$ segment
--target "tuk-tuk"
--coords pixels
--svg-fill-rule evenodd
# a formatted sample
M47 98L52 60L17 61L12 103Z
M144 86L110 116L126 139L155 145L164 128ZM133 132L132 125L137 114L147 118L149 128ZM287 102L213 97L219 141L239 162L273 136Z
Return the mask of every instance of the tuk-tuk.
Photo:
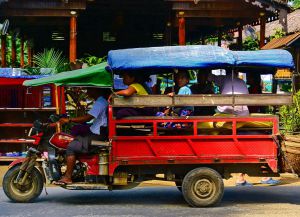
M201 207L214 206L220 202L224 193L223 179L229 179L232 173L246 173L251 176L276 177L283 171L281 165L281 140L278 117L274 115L252 115L241 117L232 115L220 116L188 116L184 117L164 116L137 116L118 119L114 116L114 110L124 107L162 107L236 105L284 105L292 103L292 96L288 94L265 94L245 95L239 94L219 95L211 94L209 95L176 95L171 97L164 95L154 95L126 97L114 97L108 111L109 135L109 141L92 141L92 145L99 148L96 152L78 158L81 166L74 176L79 180L61 187L73 190L105 190L126 189L134 187L144 180L157 180L161 179L175 182L188 204L194 207ZM255 69L264 72L275 72L277 68L294 69L294 64L291 54L284 50L273 50L234 52L213 46L176 46L172 47L162 47L127 49L110 51L108 55L108 64L101 65L101 74L106 75L110 72L116 74L125 73L165 74L175 69L219 69L234 70ZM13 162L4 178L4 191L8 197L14 201L21 202L31 201L38 197L42 189L44 179L50 182L58 180L63 172L59 161L61 153L53 151L62 147L53 147L50 141L48 158L38 160L42 153L36 148L30 149L27 158ZM66 84L68 79L61 79L56 76L25 82L25 85L38 85L47 83ZM167 122L184 124L188 127L170 129L161 126ZM87 86L83 82L94 80L81 78L72 84ZM56 137L70 141L67 135L59 133ZM159 178L157 174L164 174Z

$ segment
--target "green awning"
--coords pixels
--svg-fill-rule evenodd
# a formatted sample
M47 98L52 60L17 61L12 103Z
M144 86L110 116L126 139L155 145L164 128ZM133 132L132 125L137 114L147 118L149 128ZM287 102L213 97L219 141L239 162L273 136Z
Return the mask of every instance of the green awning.
M77 70L69 71L64 72L47 77L42 78L38 79L28 80L23 83L24 86L38 86L48 84L54 84L58 86L90 86L107 87L111 87L112 85L112 75L111 73L106 71L105 68L108 64L105 62L100 64L86 68Z

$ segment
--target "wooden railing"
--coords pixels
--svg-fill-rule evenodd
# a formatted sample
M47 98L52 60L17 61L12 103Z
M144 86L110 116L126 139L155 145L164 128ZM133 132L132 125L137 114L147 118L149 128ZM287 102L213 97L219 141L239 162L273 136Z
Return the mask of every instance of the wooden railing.
M287 105L292 104L292 94L246 94L224 95L208 95L206 94L198 95L177 95L172 97L165 95L150 95L144 96L122 97L117 96L113 98L112 103L114 107L151 107L174 106L213 106L236 105L262 106L273 105Z

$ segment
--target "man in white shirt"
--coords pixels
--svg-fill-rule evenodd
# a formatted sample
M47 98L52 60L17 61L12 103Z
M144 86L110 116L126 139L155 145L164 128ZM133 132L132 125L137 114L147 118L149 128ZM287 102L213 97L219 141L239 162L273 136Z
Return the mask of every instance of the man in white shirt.
M86 130L81 131L75 138L68 146L66 151L67 157L67 169L63 177L58 181L53 184L61 185L68 184L72 183L72 177L73 169L75 165L76 161L76 154L83 154L88 153L91 140L102 140L106 137L107 131L106 133L107 127L107 112L108 104L107 99L111 92L106 89L88 88L87 93L91 98L96 99L90 111L86 115L78 117L72 118L62 118L59 120L60 124L63 124L71 122L78 123L85 123L90 121L94 118L92 125Z

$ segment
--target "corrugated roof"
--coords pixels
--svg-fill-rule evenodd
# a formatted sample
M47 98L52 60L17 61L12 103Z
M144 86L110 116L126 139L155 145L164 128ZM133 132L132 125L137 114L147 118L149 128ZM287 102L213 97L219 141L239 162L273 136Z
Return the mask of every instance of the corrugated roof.
M275 49L282 48L288 46L296 40L300 38L300 32L298 32L291 35L285 36L284 37L271 40L271 41L261 48L262 49Z

